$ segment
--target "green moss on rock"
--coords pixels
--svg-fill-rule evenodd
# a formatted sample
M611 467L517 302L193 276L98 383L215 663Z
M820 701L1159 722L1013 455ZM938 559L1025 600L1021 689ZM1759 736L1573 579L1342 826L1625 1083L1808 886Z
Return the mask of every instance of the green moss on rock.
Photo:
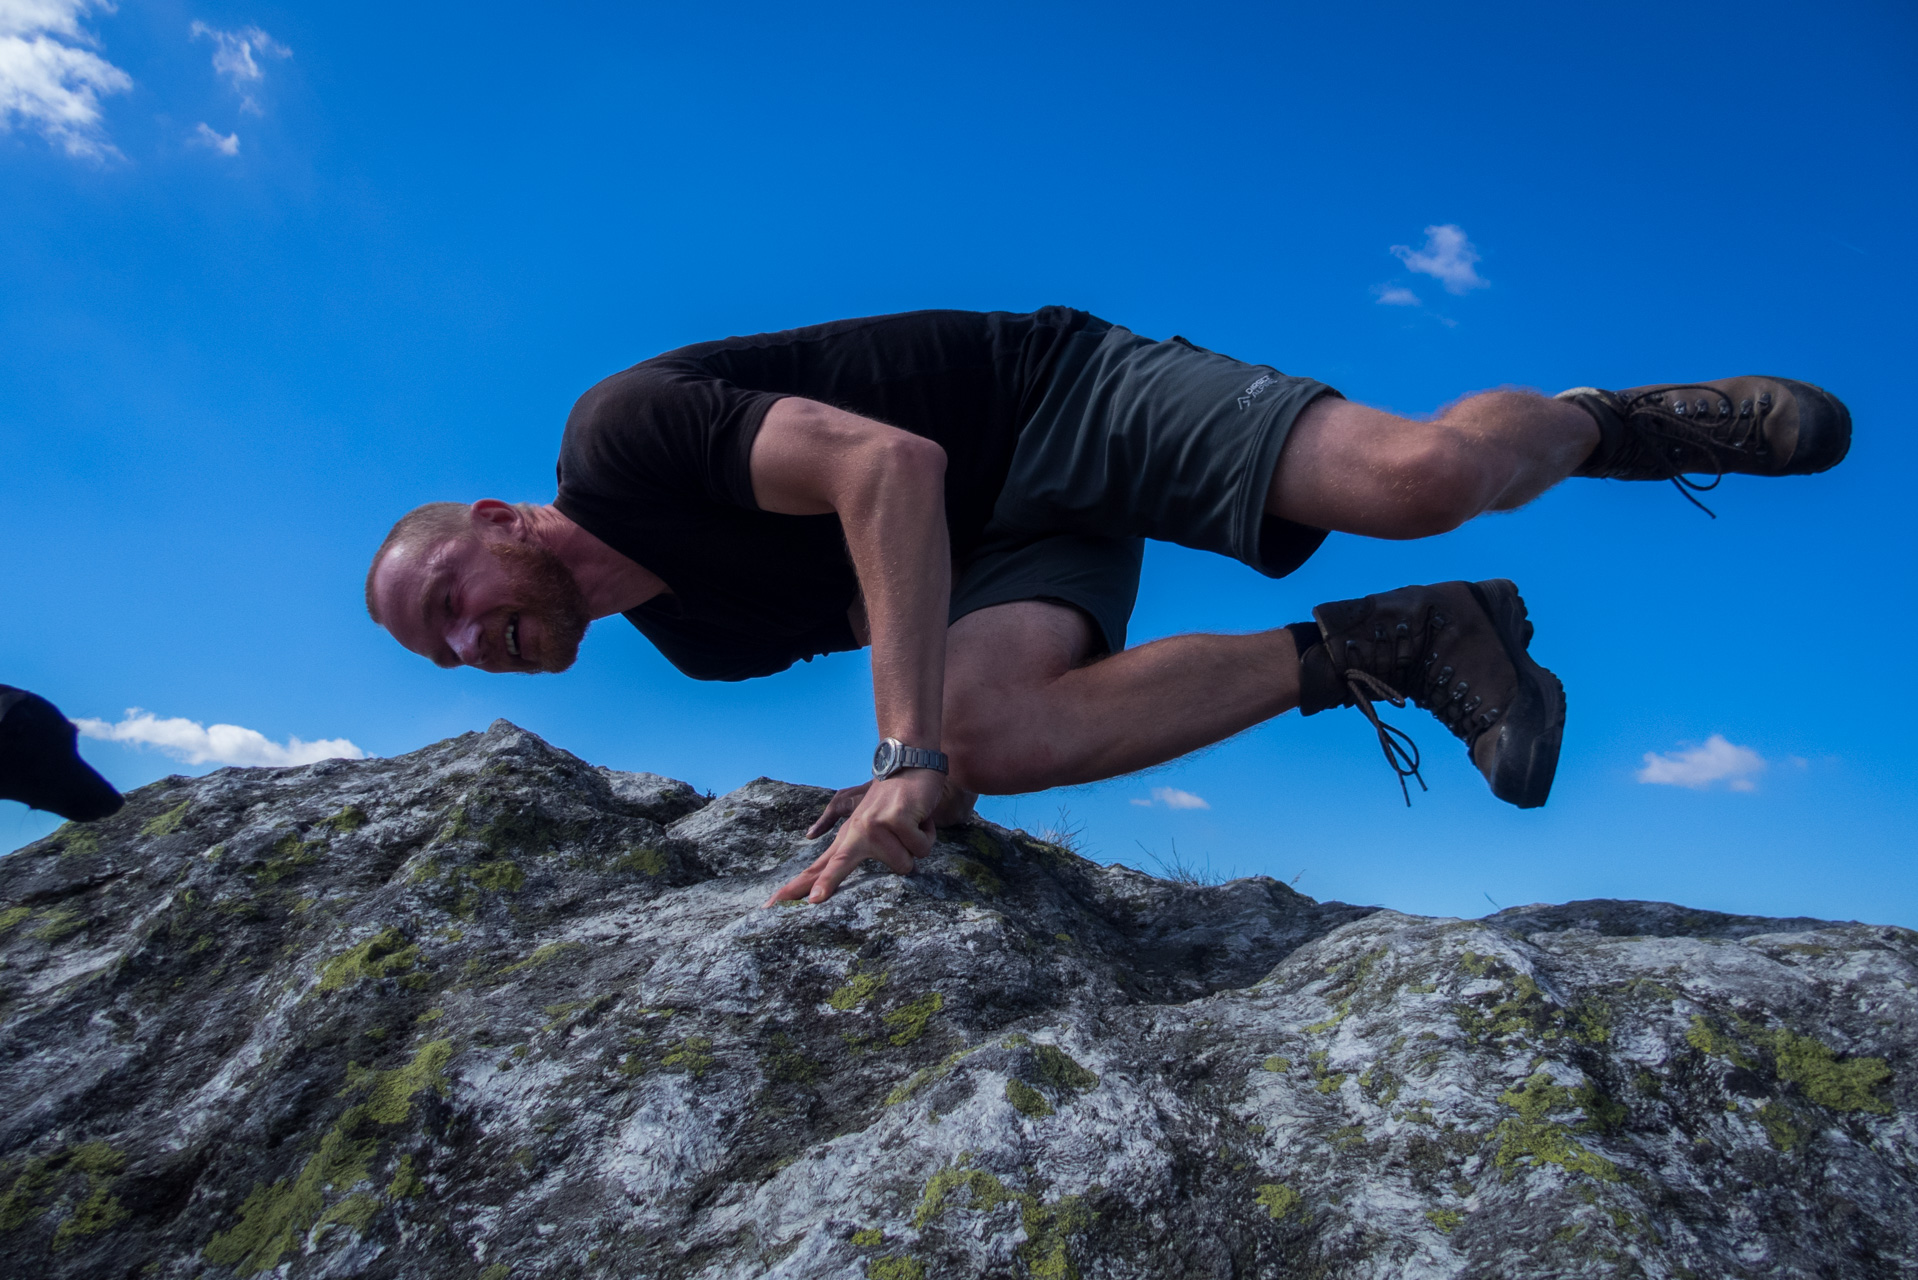
M1084 1067L1058 1047L1047 1043L1033 1047L1034 1059L1043 1082L1059 1089L1080 1092L1096 1088L1100 1082L1099 1076Z
M660 1060L660 1066L668 1070L683 1072L697 1078L701 1077L714 1066L715 1060L710 1051L713 1041L707 1036L688 1036L677 1043Z
M649 876L658 876L667 870L666 858L656 849L645 846L634 846L612 864L615 870L630 871Z
M1424 1216L1441 1232L1449 1235L1463 1222L1464 1216L1459 1210L1441 1207L1426 1211Z
M39 927L31 931L31 937L52 945L85 928L88 922L76 912L66 908L56 908L45 914Z
M888 974L884 972L874 973L854 972L846 983L830 993L827 1002L831 1008L842 1011L851 1011L870 998L886 985Z
M336 1204L324 1213L316 1224L316 1229L322 1229L334 1225L343 1225L357 1232L363 1232L379 1208L379 1201L372 1196L363 1192L355 1192Z
M924 1264L915 1258L901 1255L870 1260L866 1273L868 1280L925 1280L927 1273Z
M983 896L994 897L1001 895L1005 889L1003 883L993 871L981 863L965 857L956 857L954 867L955 871Z
M317 1224L325 1209L325 1193L330 1189L345 1190L366 1179L377 1142L373 1139L353 1140L337 1125L323 1137L320 1147L291 1181L281 1179L270 1186L258 1182L239 1209L239 1221L229 1230L216 1234L202 1252L211 1263L232 1267L243 1278L277 1267L285 1254L298 1251L307 1233Z
M1303 1198L1285 1183L1262 1184L1256 1188L1254 1203L1265 1209L1272 1220L1281 1221L1296 1213L1303 1215Z
M256 882L262 886L274 884L297 873L299 869L314 864L317 859L317 853L325 848L325 840L306 841L296 832L289 832L273 845L261 868L255 875Z
M0 910L0 935L3 935L32 915L32 909L24 906L16 906Z
M1079 1280L1069 1257L1070 1239L1088 1229L1096 1216L1080 1197L1068 1195L1048 1204L1029 1192L1013 1192L993 1174L968 1167L970 1157L962 1155L958 1163L936 1172L927 1183L911 1224L916 1229L925 1229L963 1196L967 1202L963 1207L988 1213L1006 1203L1018 1204L1027 1240L1016 1251L1033 1280Z
M394 1176L386 1188L386 1194L389 1198L397 1200L415 1197L426 1189L424 1181L414 1172L413 1158L410 1154L402 1156Z
M494 892L516 892L524 886L525 876L517 864L510 860L503 859L474 865L468 872L473 884L482 889Z
M1889 1115L1894 1109L1874 1092L1878 1086L1889 1081L1892 1074L1885 1059L1873 1057L1844 1059L1823 1043L1782 1028L1769 1033L1769 1045L1776 1057L1778 1077L1798 1085L1811 1101L1837 1111L1866 1111Z
M1543 1070L1530 1076L1521 1088L1503 1092L1498 1100L1520 1114L1501 1121L1491 1135L1500 1145L1494 1164L1509 1176L1527 1160L1535 1164L1552 1163L1602 1181L1616 1181L1621 1175L1614 1164L1577 1141L1572 1125L1551 1120L1551 1114L1580 1108L1582 1089L1578 1092L1554 1083ZM1603 1121L1587 1114L1585 1127L1600 1127Z
M780 1032L773 1035L769 1047L762 1055L762 1066L768 1078L782 1083L810 1084L824 1072L822 1064L805 1055L786 1033Z
M901 1047L916 1041L922 1037L932 1016L943 1008L943 994L929 991L896 1010L883 1016L882 1022L894 1029L888 1040L894 1047Z
M160 837L172 834L181 827L190 806L190 801L184 799L176 806L150 819L142 826L140 834L149 837Z
M356 805L350 803L324 821L325 825L342 834L349 833L366 825L369 820L365 812Z
M1761 1106L1755 1116L1766 1132L1771 1143L1777 1150L1788 1153L1804 1141L1804 1136L1793 1123L1789 1111L1773 1100Z
M504 976L542 965L569 950L579 948L582 944L571 942L556 942L540 946L522 960L506 966L497 971L498 975Z
M405 936L396 928L390 927L322 963L319 990L335 990L352 985L365 978L376 979L407 973L419 963L421 953L417 944L409 944Z
M1749 1069L1753 1064L1740 1050L1730 1037L1702 1015L1693 1015L1685 1037L1688 1044L1708 1056L1728 1058L1736 1066Z
M1006 1099L1016 1110L1029 1117L1040 1118L1053 1115L1054 1109L1040 1092L1025 1082L1015 1078L1007 1082L1004 1093Z

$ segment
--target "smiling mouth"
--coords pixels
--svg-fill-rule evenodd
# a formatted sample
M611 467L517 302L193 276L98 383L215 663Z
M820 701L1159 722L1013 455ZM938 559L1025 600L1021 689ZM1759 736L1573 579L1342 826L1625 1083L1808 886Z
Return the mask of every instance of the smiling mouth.
M519 637L519 616L515 615L510 618L505 630L505 644L510 655L517 660L521 655Z

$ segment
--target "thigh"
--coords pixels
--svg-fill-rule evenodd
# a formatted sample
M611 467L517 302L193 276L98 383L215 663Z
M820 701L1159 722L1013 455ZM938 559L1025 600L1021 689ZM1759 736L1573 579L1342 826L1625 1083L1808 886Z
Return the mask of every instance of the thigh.
M1445 432L1431 423L1404 418L1338 398L1326 397L1313 402L1300 414L1274 468L1266 498L1267 514L1314 528L1386 538L1402 537L1403 509L1416 490L1446 474L1445 459L1437 457Z
M949 720L956 711L971 721L996 706L1008 706L1016 691L1043 685L1083 664L1099 647L1096 627L1081 609L1055 602L1028 599L985 607L964 615L950 626L947 639L945 703Z

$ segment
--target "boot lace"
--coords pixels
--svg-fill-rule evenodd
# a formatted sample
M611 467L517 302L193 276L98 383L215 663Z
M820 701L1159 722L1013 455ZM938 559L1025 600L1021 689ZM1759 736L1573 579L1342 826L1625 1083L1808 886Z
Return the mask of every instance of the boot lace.
M1407 807L1411 805L1406 778L1418 780L1422 791L1430 791L1420 772L1420 754L1416 744L1409 734L1383 721L1373 705L1373 698L1377 697L1397 708L1406 707L1408 699L1382 680L1362 670L1349 667L1344 673L1345 680L1355 699L1357 707L1375 729L1386 760L1397 776Z
M1619 396L1617 410L1633 428L1630 462L1664 474L1687 500L1714 519L1716 514L1695 495L1718 487L1726 473L1722 451L1759 454L1765 450L1763 423L1774 405L1770 393L1742 401L1736 406L1716 388L1694 384L1651 389L1629 397ZM1686 472L1711 473L1711 481L1702 483L1688 478Z
M1418 781L1422 791L1430 791L1421 773L1421 756L1415 741L1404 731L1384 721L1375 707L1375 699L1400 709L1413 701L1429 711L1471 750L1481 734L1497 722L1501 712L1496 706L1482 711L1483 697L1471 693L1467 681L1454 681L1455 669L1441 660L1433 635L1447 625L1443 613L1430 616L1417 651L1428 655L1422 661L1386 662L1400 683L1422 682L1424 692L1414 699L1375 672L1349 662L1341 673L1355 704L1375 730L1385 759L1396 775L1408 808L1411 804L1407 779ZM1376 658L1383 660L1385 652L1397 653L1396 641L1411 636L1410 628L1401 622L1395 635L1375 634ZM1354 649L1348 641L1348 657Z

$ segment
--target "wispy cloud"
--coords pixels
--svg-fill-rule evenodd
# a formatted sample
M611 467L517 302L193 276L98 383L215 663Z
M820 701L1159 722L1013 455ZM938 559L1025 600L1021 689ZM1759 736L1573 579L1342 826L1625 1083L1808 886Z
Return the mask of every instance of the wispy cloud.
M1392 306L1407 306L1416 307L1421 305L1421 300L1416 293L1402 286L1382 284L1374 286L1373 290L1378 304Z
M1151 807L1157 804L1172 809L1186 810L1211 808L1210 803L1196 794L1181 789L1169 787L1153 787L1151 791L1151 799L1135 798L1129 802L1138 807Z
M1404 245L1392 245L1390 251L1402 261L1410 271L1438 279L1449 293L1461 295L1473 289L1488 287L1489 283L1477 274L1474 265L1480 261L1480 254L1457 224L1444 224L1425 227L1426 243L1416 250Z
M1713 734L1702 745L1692 746L1667 754L1645 752L1643 766L1635 775L1639 782L1702 789L1721 781L1726 781L1730 790L1751 791L1756 789L1752 777L1768 768L1768 762L1754 749L1733 744L1720 734Z
M133 82L128 74L89 49L100 42L80 24L88 9L114 10L108 0L0 0L0 132L16 121L35 130L71 155L98 159L119 154L106 137L101 121L100 97L130 90Z
M195 140L222 155L230 157L237 155L240 148L240 141L237 133L222 135L202 121L197 125Z
M285 744L275 743L257 731L230 724L205 725L183 718L162 719L138 708L129 708L124 719L117 723L84 718L73 721L82 734L91 738L153 747L185 763L280 767L307 764L330 758L362 759L366 753L346 739L306 741L291 736Z
M193 39L207 38L215 43L211 64L216 74L223 78L240 98L240 109L257 115L262 112L253 91L264 82L265 73L259 61L264 58L283 59L291 56L292 50L273 39L257 26L248 26L232 32L214 28L197 20L190 26Z

